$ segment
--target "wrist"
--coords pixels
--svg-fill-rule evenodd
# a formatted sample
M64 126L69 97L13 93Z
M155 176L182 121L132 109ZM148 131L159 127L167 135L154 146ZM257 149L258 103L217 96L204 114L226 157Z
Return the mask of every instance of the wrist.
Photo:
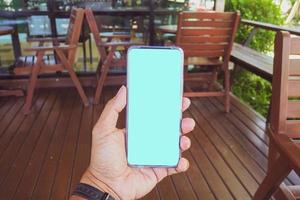
M107 193L111 196L116 200L120 200L121 199L115 191L102 181L101 180L96 178L89 170L88 168L82 177L80 182L83 183L87 184L96 188L102 191Z

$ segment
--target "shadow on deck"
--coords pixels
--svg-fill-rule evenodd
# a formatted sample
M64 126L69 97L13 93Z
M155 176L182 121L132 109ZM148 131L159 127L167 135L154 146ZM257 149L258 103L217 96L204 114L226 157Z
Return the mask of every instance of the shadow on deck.
M0 98L0 199L67 199L71 191L79 180L81 175L87 166L90 158L91 133L92 127L102 110L104 103L116 92L116 88L106 88L101 104L84 108L79 97L74 89L40 89L35 97L34 112L25 117L20 111L23 104L24 98L18 98L12 97ZM201 199L205 200L216 199L222 200L233 199L244 200L251 199L259 184L263 180L267 166L268 139L264 132L265 126L265 120L233 97L231 112L227 114L223 112L222 101L218 98L194 98L189 110L184 115L188 117L192 117L197 121L195 130L189 134L192 141L192 148L183 155L190 160L190 169L185 173L166 178L149 194L143 198L148 200L161 199L169 200L178 199L188 200L193 199ZM293 172L286 181L287 184L300 184L300 180ZM120 117L119 126L125 125L125 114ZM93 97L93 90L87 89L90 99Z

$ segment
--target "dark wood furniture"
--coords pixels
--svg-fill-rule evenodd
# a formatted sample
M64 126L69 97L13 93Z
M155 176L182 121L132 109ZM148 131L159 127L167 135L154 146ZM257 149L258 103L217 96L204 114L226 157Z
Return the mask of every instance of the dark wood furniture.
M267 175L257 191L253 199L256 200L262 200L269 199L274 192L278 189L279 185L284 188L285 194L289 196L288 199L298 199L299 197L300 187L293 186L291 191L285 184L281 184L288 174L293 170L300 176L300 145L299 141L300 137L300 99L299 101L300 93L299 87L300 85L300 69L299 65L300 61L300 37L293 36L286 32L278 32L276 36L275 47L274 66L272 86L272 99L270 121L267 125L267 132L270 138L269 147L268 168Z
M21 55L21 48L19 36L18 32L17 25L26 24L27 22L27 20L18 20L14 19L12 20L1 20L0 23L0 27L6 27L8 26L13 28L13 32L11 33L10 33L12 37L13 50L15 59L17 61Z
M271 82L273 74L273 58L267 55L256 51L248 47L251 41L255 35L259 28L260 29L275 31L287 31L291 33L296 35L300 35L300 31L298 29L289 27L280 26L268 23L254 21L250 20L242 19L241 24L249 26L252 30L247 39L241 44L234 44L234 48L233 48L230 60L239 66Z
M57 44L58 39L57 38L51 39L42 39L39 44L39 46L26 49L24 50L36 52L36 60L34 64L29 66L25 64L20 67L16 67L13 71L17 74L30 74L30 78L24 108L24 112L25 114L29 113L33 98L34 91L38 77L39 73L53 73L59 71L67 70L85 106L89 104L88 100L72 66L74 63L76 54L77 46L79 39L84 16L84 9L72 9L67 37L66 36L66 41L64 44ZM44 56L46 51L54 51L57 55L58 59L58 63L46 63L44 60ZM48 46L43 46L45 41L54 41L54 44L58 45Z
M23 96L23 91L21 90L8 90L0 89L0 96ZM13 35L15 30L14 29L13 27L5 26L0 26L0 36L5 35Z
M129 41L115 42L109 39L110 42L103 42L100 36L100 31L97 25L93 12L90 8L85 8L85 16L91 32L93 35L98 51L100 55L100 59L97 70L96 75L97 78L96 89L94 100L94 104L99 103L102 90L110 68L114 67L115 68L122 68L126 67L126 51L130 46L136 44ZM120 37L118 34L117 36L119 39Z
M185 96L190 97L217 96L224 96L225 102L225 111L229 113L230 103L230 99L229 95L230 87L230 78L229 67L228 65L231 51L238 25L240 16L238 12L234 13L228 12L219 12L202 11L198 12L183 12L179 14L178 27L176 41L176 45L180 47L184 50L185 62L185 83L193 81L205 81L208 85L209 91L198 92L192 91L183 92ZM217 74L221 69L224 73L224 86L222 91L212 91L213 86L217 79ZM191 73L188 69L188 65L193 65L201 69L195 73ZM207 70L202 71L203 67L207 68Z
M231 53L230 61L234 62L234 64L240 66L245 69L271 82L272 81L273 71L273 59L270 55L263 54L248 47L240 44L235 43L233 46L233 49ZM235 71L236 69L236 65L234 69ZM234 76L234 71L233 74Z

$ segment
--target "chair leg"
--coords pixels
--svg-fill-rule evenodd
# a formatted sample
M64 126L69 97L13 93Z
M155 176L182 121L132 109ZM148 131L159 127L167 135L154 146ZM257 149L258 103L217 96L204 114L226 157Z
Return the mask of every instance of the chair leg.
M25 115L29 114L32 102L34 91L38 77L39 71L40 71L40 67L38 64L37 66L33 66L32 72L30 78L27 90L27 93L25 103L23 107L23 111Z
M100 98L104 85L104 83L108 73L109 65L104 65L99 80L97 82L96 90L94 99L93 103L96 104L98 104L100 100Z
M67 59L66 58L64 54L61 50L57 50L56 52L58 55L62 63L68 71L73 82L83 102L86 107L87 105L88 107L89 103L88 99L85 93L77 76L71 65Z
M38 77L38 76L41 66L44 54L44 52L38 52L37 55L37 61L32 68L32 70L28 86L27 91L27 93L24 106L23 107L23 113L26 115L30 113L30 110L32 103L34 92L35 86L36 88L36 84Z
M282 156L280 156L272 166L268 172L267 175L259 187L255 194L253 198L253 200L265 200L270 198L271 196L282 182L286 176L290 173L291 169L288 164L288 161Z
M230 76L229 72L228 67L225 67L224 79L224 83L225 89L224 87L225 96L224 100L226 101L224 103L225 107L225 111L228 113L230 110L230 93L229 95L230 91Z
M96 104L98 104L100 100L100 98L104 85L105 80L107 76L111 62L112 61L115 50L116 47L112 47L112 48L107 57L101 69L101 73L100 78L97 82L96 90L94 99L93 103Z
M276 162L277 158L278 160L279 155L278 151L277 151L274 143L272 137L269 137L269 143L268 158L268 171L271 170L272 166L274 166L274 162Z

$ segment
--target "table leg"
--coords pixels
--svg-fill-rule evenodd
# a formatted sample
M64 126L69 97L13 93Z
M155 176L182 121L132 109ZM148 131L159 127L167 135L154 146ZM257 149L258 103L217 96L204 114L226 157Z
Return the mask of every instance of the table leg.
M17 28L17 26L14 26L14 32L12 34L12 38L13 48L15 60L17 61L21 55L21 47L20 43L19 36Z

